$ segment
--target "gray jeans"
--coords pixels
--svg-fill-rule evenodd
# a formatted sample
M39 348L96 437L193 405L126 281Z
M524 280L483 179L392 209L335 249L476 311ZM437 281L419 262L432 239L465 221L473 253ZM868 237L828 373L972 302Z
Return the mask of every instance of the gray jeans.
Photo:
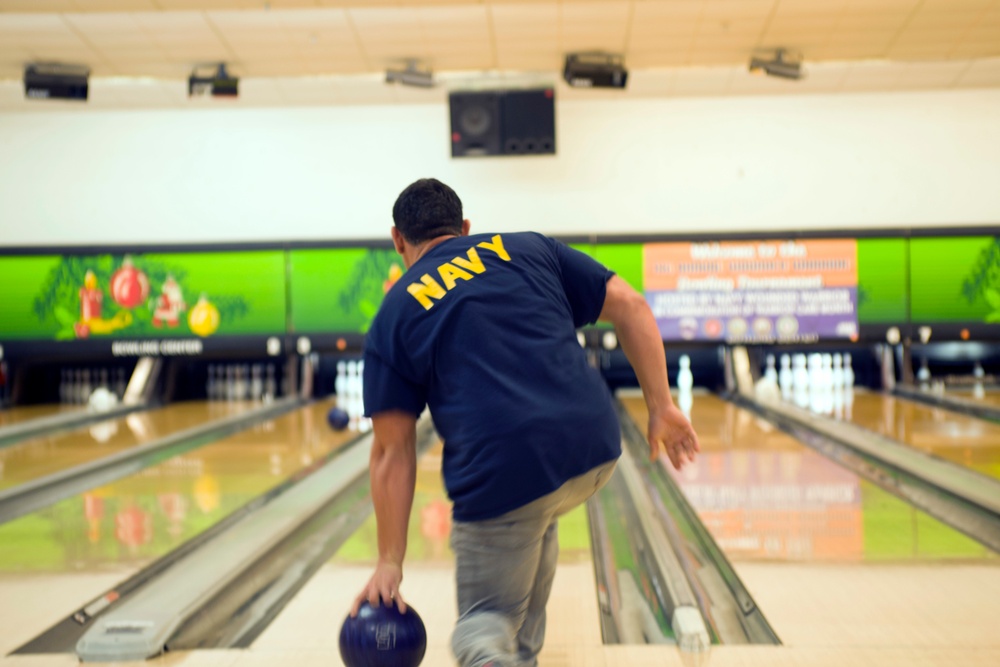
M544 640L546 607L555 573L558 554L557 518L585 501L606 483L618 462L613 460L568 481L554 492L494 519L472 522L455 522L451 535L451 545L456 557L458 608L459 617L452 638L452 650L461 667L479 667L491 663L497 667L535 667Z

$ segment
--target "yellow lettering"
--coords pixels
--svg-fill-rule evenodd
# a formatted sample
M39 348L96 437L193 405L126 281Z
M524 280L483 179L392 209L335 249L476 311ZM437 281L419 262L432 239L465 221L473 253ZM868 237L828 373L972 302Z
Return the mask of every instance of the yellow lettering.
M510 261L510 257L503 245L501 237L499 234L493 236L491 242L482 242L476 245L483 248L494 251L503 261Z
M438 267L438 271L446 287L449 291L455 287L457 277L467 281L473 278L472 274L465 271L454 266L450 263L446 262Z
M441 299L445 296L446 292L433 278L426 274L421 277L422 284L414 282L407 286L407 291L427 310L431 309L434 304L432 299Z
M469 248L468 253L468 259L457 257L452 260L453 263L476 274L480 274L485 271L485 267L475 248Z

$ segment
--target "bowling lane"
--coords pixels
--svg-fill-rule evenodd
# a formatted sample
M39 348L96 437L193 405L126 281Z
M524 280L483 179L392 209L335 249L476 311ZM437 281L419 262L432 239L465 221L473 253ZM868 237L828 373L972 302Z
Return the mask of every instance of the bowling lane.
M1000 424L995 423L891 395L873 392L861 389L854 392L853 404L845 403L843 418L857 425L941 458L965 466L996 479L1000 479Z
M0 428L8 427L23 423L31 420L74 412L79 412L86 409L78 405L60 404L44 404L5 408L0 411Z
M946 395L970 401L991 407L1000 409L1000 387L993 387L976 389L974 388L949 388Z
M836 464L747 411L709 394L696 394L691 409L690 418L699 435L703 451L694 464L670 473L730 561L784 644L801 647L936 647L996 645L995 620L1000 608L1000 559L986 548ZM621 397L632 419L644 429L648 415L641 397Z
M253 644L252 652L262 664L277 664L281 657L292 653L333 666L341 665L338 646L339 628L353 600L371 574L378 555L376 525L373 515L312 579ZM441 481L441 445L430 449L419 461L416 486L401 593L423 618L429 638L425 665L451 665L450 637L456 618L454 558L449 545L452 511ZM602 644L586 510L580 506L559 521L560 559L550 602L546 644L539 663L555 665L586 665L585 657Z
M258 404L248 401L234 402L187 402L172 404L164 407L135 413L95 423L70 431L32 438L0 450L0 489L4 489L100 458L218 419L247 412Z
M0 655L9 652L98 595L201 532L357 435L352 431L334 432L326 425L326 414L333 401L320 401L296 411L259 424L247 430L195 449L102 487L94 489L0 526L0 619L5 625L0 637Z

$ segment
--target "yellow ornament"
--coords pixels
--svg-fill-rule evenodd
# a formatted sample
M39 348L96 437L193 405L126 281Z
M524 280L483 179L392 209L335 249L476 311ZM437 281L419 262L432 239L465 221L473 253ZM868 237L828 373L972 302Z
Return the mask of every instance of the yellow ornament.
M206 297L202 295L196 305L190 310L188 318L189 325L192 332L201 337L206 337L212 335L218 328L220 321L220 317L219 312L215 305L208 301Z

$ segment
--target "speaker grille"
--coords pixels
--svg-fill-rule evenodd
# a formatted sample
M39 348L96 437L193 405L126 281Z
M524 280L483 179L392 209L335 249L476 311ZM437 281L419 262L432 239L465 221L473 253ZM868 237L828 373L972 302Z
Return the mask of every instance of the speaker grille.
M554 91L550 87L540 89L474 92L456 92L449 95L452 137L452 157L498 155L527 155L554 154L556 149L554 109Z

